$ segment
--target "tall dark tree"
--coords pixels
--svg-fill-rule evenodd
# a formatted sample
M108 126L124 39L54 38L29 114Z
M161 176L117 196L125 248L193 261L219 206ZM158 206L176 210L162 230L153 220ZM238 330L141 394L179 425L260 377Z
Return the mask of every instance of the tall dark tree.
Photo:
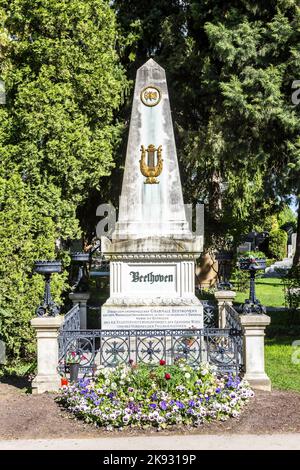
M118 19L123 27L139 22L142 33L140 41L135 51L128 51L128 58L134 52L136 56L135 63L140 64L151 54L167 71L186 201L205 200L207 209L206 226L206 238L209 245L219 245L226 239L226 235L237 238L256 224L269 213L276 212L291 195L299 196L299 108L291 104L291 83L299 74L299 6L296 0L273 0L269 2L244 0L240 1L190 0L169 2L169 10L164 2L147 2L140 11L138 2L130 1L131 7L127 10L127 2L117 0L116 4Z

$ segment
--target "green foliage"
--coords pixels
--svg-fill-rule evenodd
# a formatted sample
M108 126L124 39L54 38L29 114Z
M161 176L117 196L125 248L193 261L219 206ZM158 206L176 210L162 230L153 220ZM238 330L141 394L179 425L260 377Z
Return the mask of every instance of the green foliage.
M32 362L16 360L6 365L0 365L0 378L10 377L10 379L14 378L17 381L22 381L23 383L29 380L31 374L35 373L37 366L37 361Z
M265 253L264 253L260 251L247 251L243 253L241 253L238 257L238 259L243 258L250 258L265 259Z
M300 107L291 106L291 82L299 76L300 9L297 1L263 2L258 1L226 2L188 0L183 2L174 1L148 2L118 0L115 2L118 19L124 29L139 18L142 34L135 48L136 62L130 65L130 70L139 65L151 54L167 71L171 101L186 201L191 202L204 201L206 205L206 245L220 248L226 237L231 236L234 242L262 221L270 214L277 213L282 203L291 194L299 194L300 148Z
M271 320L271 324L267 328L266 333L270 338L270 330L272 330L272 333L277 330L277 334L279 334L282 327L286 327L285 333L294 336L298 336L300 328L300 311L295 309L288 308L281 310L275 310L270 312ZM270 281L280 280L279 279L273 278L268 280ZM285 280L281 279L283 287L284 287L284 281ZM275 296L275 289L273 289L274 294ZM272 285L275 287L275 284ZM298 332L296 331L298 328Z
M53 186L48 187L49 194L45 194L45 190L40 194L34 191L28 191L28 187L22 180L18 173L14 173L8 179L0 178L0 255L1 259L0 276L0 326L1 338L6 344L9 356L16 357L20 356L29 358L33 351L33 332L29 326L29 322L33 315L37 306L42 298L44 285L42 277L37 275L32 276L33 263L37 259L53 259L55 255L55 246L54 242L57 235L57 227L52 217L48 214L41 198L45 199L52 197L52 210L56 210L57 224L63 226L63 220L66 216L59 205L59 197L57 189ZM65 288L66 274L53 278L53 290L55 294L55 300L60 303L59 293Z
M287 224L291 224L294 228L294 230L296 230L297 218L295 214L289 206L285 205L278 215L278 223L280 228L287 225Z
M114 17L106 2L102 0L97 0L68 2L43 0L34 7L25 0L14 0L6 6L8 16L6 26L13 37L7 55L5 77L9 103L10 133L5 139L7 146L14 138L12 147L3 163L8 165L17 164L25 179L32 184L40 184L45 176L62 189L62 195L71 202L80 203L85 197L90 187L97 187L102 176L107 175L113 164L112 157L113 146L120 130L112 124L113 113L119 106L126 84L123 71L119 64L114 48L116 33Z
M285 292L285 297L287 305L291 308L295 309L299 309L300 305L300 266L294 266L286 275L283 279L284 286Z
M241 270L236 266L232 269L231 278L230 282L232 282L234 286L234 290L238 292L246 292L249 287L249 274L246 270Z
M295 214L290 207L285 203L282 208L277 212L271 215L267 216L257 224L254 226L254 230L259 231L257 232L264 231L268 231L288 228L289 226L293 227L294 231L296 231L297 218Z
M269 243L268 248L269 254L270 256L276 258L274 259L280 260L286 257L287 253L287 243L288 237L287 233L283 230L279 229L275 230L271 230L269 233Z
M278 230L280 227L278 217L278 215L273 214L268 216L262 221L261 221L260 225L256 226L255 229L259 231L264 231L264 230L269 232L273 230Z
M267 268L273 265L276 261L276 259L274 258L267 258L266 261L266 266Z
M41 0L37 2L26 0L0 0L0 48L1 52L0 75L5 79L7 95L7 106L0 108L0 252L1 259L0 278L0 321L1 337L7 343L9 357L30 357L33 350L32 333L29 322L43 295L43 281L40 275L32 275L33 262L37 259L61 258L67 268L69 261L67 253L69 239L81 237L81 229L78 214L92 192L102 194L102 177L109 175L114 163L115 148L120 138L122 126L115 121L115 115L128 88L128 83L116 52L117 27L114 13L106 0ZM61 302L61 294L66 286L67 272L59 276L54 276L52 286L56 302Z

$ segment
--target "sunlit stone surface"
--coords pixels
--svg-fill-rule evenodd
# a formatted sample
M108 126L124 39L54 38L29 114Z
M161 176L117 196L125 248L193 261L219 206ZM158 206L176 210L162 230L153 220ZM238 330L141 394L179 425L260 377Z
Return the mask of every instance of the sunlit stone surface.
M203 313L201 304L194 294L194 264L203 247L203 238L192 234L186 219L169 100L165 70L151 59L137 71L130 126L118 221L111 240L102 236L102 250L106 258L110 260L111 277L110 284L110 297L102 308L102 328L149 328L164 328L203 327ZM140 163L142 145L146 150L150 144L162 149L162 169L153 184L146 184L147 178L142 174ZM158 164L158 154L150 154L145 163L152 166Z

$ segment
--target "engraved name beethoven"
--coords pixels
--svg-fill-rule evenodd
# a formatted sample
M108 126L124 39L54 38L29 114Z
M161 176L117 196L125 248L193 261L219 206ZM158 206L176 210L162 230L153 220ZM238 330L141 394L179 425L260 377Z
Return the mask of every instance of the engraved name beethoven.
M173 282L173 275L169 275L153 274L153 272L151 272L145 275L141 275L138 271L134 272L135 271L131 271L130 274L132 277L131 282L147 282L151 284L155 282Z

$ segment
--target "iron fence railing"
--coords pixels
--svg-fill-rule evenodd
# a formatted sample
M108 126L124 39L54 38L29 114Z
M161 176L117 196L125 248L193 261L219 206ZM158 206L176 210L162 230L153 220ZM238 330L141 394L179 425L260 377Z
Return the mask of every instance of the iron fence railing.
M62 330L59 337L59 370L66 371L66 356L73 351L82 356L80 367L82 372L90 371L100 365L107 367L113 367L120 363L127 364L131 361L151 365L158 364L161 359L165 360L167 364L174 364L178 358L183 358L190 364L194 366L203 362L207 362L215 366L219 371L239 373L242 367L242 357L240 349L240 333L234 329L203 328L205 329L134 330Z
M213 303L209 301L203 300L202 299L203 311L203 318L204 326L205 328L218 327L218 314L217 316L218 310L216 304Z
M233 328L233 329L241 331L242 327L241 326L240 319L240 315L230 304L226 303L225 302L226 322L226 328Z
M80 309L79 304L75 304L65 315L64 317L64 321L61 327L61 333L65 331L76 331L80 330Z
M177 358L184 358L190 365L196 365L202 362L207 362L215 366L219 371L239 373L243 368L243 343L242 330L238 313L230 304L225 304L226 316L226 329L215 328L217 316L216 306L208 302L204 302L204 328L200 329L127 330L104 330L98 329L80 330L80 308L78 303L65 315L64 322L60 330L59 339L59 370L65 372L68 368L65 360L71 352L75 352L81 356L80 372L87 373L101 365L108 367L113 367L120 363L127 363L131 360L137 363L142 363L151 365L157 363L163 358L167 364L173 364Z
M242 328L240 320L240 315L230 304L226 303L225 302L226 322L226 328L228 328L233 332L235 332L236 336L236 342L237 352L239 356L239 362L243 365L244 358L243 355L243 348L244 344L243 339L243 335Z

